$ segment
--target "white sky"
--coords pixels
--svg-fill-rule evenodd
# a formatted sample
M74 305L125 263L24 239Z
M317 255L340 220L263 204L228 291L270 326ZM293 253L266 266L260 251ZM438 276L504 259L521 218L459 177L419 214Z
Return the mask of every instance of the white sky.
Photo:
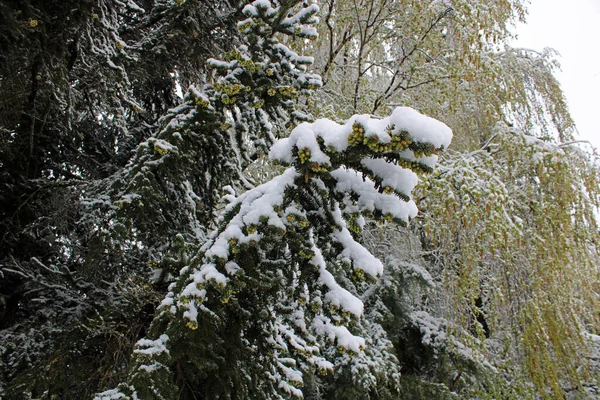
M580 140L589 140L600 150L600 0L531 0L527 24L518 26L516 32L519 36L513 46L541 50L545 47L551 47L560 53L561 70L556 74L566 95L569 107L578 129Z

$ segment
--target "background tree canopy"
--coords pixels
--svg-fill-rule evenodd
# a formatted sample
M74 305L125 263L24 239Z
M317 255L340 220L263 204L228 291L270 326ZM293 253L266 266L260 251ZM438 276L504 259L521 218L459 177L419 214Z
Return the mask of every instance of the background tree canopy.
M579 145L561 88L552 73L557 66L553 53L511 48L509 27L527 16L524 0L493 0L279 0L154 0L0 1L0 398L278 399L513 398L593 398L598 395L598 209L600 205L597 155Z

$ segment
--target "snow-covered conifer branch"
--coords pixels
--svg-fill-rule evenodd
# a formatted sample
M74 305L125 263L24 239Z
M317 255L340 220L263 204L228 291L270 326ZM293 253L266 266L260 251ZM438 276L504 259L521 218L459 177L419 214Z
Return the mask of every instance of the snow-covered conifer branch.
M450 144L452 133L444 124L406 108L398 108L387 118L375 119L365 115L353 117L343 126L327 120L304 123L294 129L290 137L276 142L270 153L271 158L292 166L279 176L235 198L226 206L220 226L181 273L158 309L159 316L154 325L164 327L154 333L163 338L174 336L185 337L190 341L202 331L224 328L233 314L244 312L249 318L236 325L237 335L248 341L249 346L264 349L273 358L261 361L262 368L253 372L252 379L272 381L273 391L296 396L301 395L302 375L315 367L326 373L334 366L324 355L328 345L334 344L338 353L354 357L365 349L364 327L360 322L364 303L343 282L349 278L356 282L372 282L383 274L383 264L351 235L356 229L356 213L365 213L383 221L407 223L418 211L410 195L418 177L411 170L423 171L434 167L435 154ZM184 357L170 341L162 340L161 344L173 359ZM153 365L144 352L143 365ZM140 346L156 342L145 338ZM217 327L206 328L209 321Z

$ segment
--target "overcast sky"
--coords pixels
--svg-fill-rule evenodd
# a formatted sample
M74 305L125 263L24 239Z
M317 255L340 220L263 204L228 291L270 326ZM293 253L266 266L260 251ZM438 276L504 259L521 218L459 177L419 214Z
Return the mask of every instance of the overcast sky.
M579 131L579 139L588 140L600 150L600 0L531 0L527 24L518 26L515 32L520 36L513 47L524 47L539 50L549 46L560 53L561 70L557 74L567 98L570 110Z

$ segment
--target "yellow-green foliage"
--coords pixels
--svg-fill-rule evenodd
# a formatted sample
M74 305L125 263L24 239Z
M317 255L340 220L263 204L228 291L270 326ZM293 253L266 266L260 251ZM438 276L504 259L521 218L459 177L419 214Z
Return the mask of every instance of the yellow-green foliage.
M353 2L329 2L323 5L319 40L304 45L315 55L317 70L323 77L326 87L307 103L317 116L343 119L356 112L383 113L397 104L411 106L448 124L455 133L452 149L462 153L449 153L441 168L421 184L416 199L424 199L418 206L427 213L422 218L424 230L434 245L434 258L444 270L445 288L441 297L448 296L447 317L481 338L491 330L492 339L501 341L505 352L488 351L501 372L520 378L523 388L532 381L540 392L556 398L562 396L560 383L577 385L585 376L579 368L584 362L583 330L595 331L598 277L596 270L598 232L593 212L598 205L598 165L596 157L564 143L571 141L574 126L560 86L553 73L557 65L552 50L537 51L509 48L510 26L525 19L526 9L524 0L425 2L418 0L373 0L356 8ZM368 139L357 124L349 140L352 145L364 145L380 151L380 143ZM527 132L546 141L511 133L505 128L490 141L497 124L509 121L513 131ZM485 351L486 342L466 336L464 341ZM400 138L392 146L411 146ZM399 165L409 167L411 162L400 160Z
M594 216L600 195L598 162L595 155L587 153L575 146L550 143L524 135L503 132L498 134L484 149L468 154L456 154L450 157L439 170L420 187L420 195L427 200L420 206L428 212L424 228L444 269L446 288L451 301L446 311L448 318L483 337L483 327L477 317L484 308L492 338L502 339L505 351L497 361L514 374L530 380L545 397L563 398L562 384L579 385L586 380L584 331L598 331L598 258L598 227Z

